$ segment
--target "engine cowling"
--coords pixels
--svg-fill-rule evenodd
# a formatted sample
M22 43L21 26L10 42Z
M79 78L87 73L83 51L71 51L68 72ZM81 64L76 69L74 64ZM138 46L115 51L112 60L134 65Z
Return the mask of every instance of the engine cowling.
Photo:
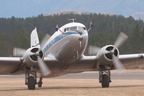
M29 48L25 53L22 58L23 59L23 63L27 65L28 66L33 66L33 65L38 63L38 56L41 58L43 58L43 53L40 49L35 47L36 48L33 47L31 48Z
M119 50L113 45L107 45L105 46L99 51L97 55L98 59L98 64L100 65L101 64L106 65L114 63L113 62L113 56L118 57L119 55Z

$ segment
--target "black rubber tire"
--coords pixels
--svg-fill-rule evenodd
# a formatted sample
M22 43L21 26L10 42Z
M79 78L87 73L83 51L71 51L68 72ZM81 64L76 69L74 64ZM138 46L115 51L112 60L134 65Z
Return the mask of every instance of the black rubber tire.
M109 87L110 79L109 75L107 74L103 74L102 77L102 82L101 83L103 88L105 88Z
M35 88L35 83L36 85L35 78L33 76L29 76L28 79L28 85L27 85L29 90L34 90Z

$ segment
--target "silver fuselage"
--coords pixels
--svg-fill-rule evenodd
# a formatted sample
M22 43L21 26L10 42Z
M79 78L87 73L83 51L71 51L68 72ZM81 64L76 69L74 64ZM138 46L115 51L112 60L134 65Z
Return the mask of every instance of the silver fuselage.
M51 47L50 46L46 53L49 54L51 54L59 60L60 62L65 63L72 63L79 59L80 59L80 58L82 55L86 47L88 40L88 36L87 32L82 33L84 34L78 34L80 33L76 32L72 31L74 32L68 32L60 35L56 37L50 42L56 42L52 44Z

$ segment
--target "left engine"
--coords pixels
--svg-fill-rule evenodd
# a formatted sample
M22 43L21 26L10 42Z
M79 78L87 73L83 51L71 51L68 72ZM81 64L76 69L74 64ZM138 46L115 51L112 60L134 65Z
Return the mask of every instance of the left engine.
M35 47L36 48L32 47L33 48L29 48L25 53L22 58L24 61L22 62L28 66L33 66L33 64L37 64L38 62L38 56L41 58L43 58L43 53L39 48Z

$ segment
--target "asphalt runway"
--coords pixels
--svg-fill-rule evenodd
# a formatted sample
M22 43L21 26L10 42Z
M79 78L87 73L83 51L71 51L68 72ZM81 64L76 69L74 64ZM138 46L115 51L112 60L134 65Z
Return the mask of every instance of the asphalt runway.
M112 71L111 74L111 78L114 79L119 79L134 80L144 80L144 71L140 70L142 71L128 71L124 72L118 71ZM61 78L64 79L62 78L67 79L98 79L99 77L99 76L98 72L84 72L82 73L68 74L63 76L57 77L55 77L60 79Z
M101 88L101 84L98 81L98 72L86 72L82 73L70 74L67 75L54 78L45 78L43 81L43 87L41 88L37 88L36 86L36 90L27 90L27 86L24 85L24 80L23 75L4 76L0 76L0 96L96 96L94 95L101 96L144 96L144 71L131 71L120 73L114 71L114 72L111 73L112 77L112 81L109 88Z
M134 80L144 80L144 70L127 70L123 72L124 71L117 71L113 70L112 72L111 70L111 78L114 79L119 79ZM99 75L97 70L96 72L89 72L75 73L65 75L57 77L53 77L56 79L98 79ZM0 78L24 78L24 75L0 75Z

